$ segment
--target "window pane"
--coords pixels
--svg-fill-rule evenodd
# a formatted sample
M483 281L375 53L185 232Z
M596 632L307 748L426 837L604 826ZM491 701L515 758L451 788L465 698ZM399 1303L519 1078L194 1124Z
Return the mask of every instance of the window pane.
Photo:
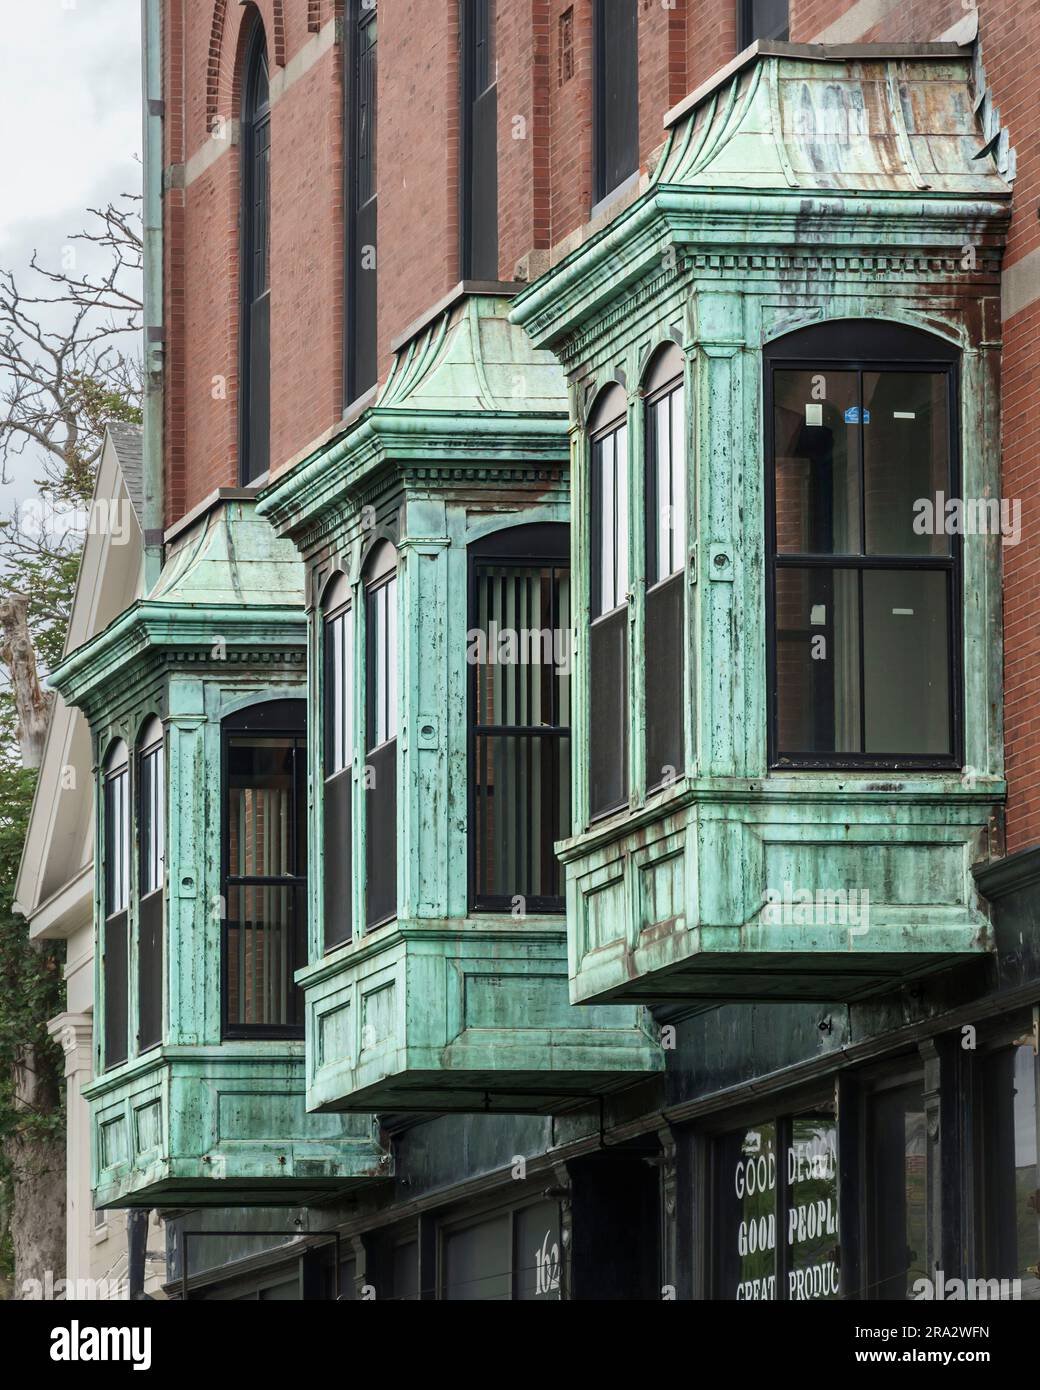
M596 20L597 89L595 138L597 171L597 198L602 198L637 169L639 160L638 123L638 32L636 0L598 0Z
M751 0L751 33L745 36L745 43L750 43L757 39L787 40L789 35L789 0Z
M859 604L857 571L780 567L776 575L776 667L778 748L781 753L852 753L861 751ZM891 669L882 667L884 679L891 679Z
M863 428L866 549L872 555L948 554L949 538L931 523L922 535L914 531L915 516L929 524L938 492L948 499L951 489L947 374L885 371L863 373L865 424ZM928 512L914 505L923 500L932 504ZM942 522L942 504L938 516Z
M682 392L681 387L651 405L648 410L647 529L647 583L652 586L685 566L686 533L685 510L686 481Z
M623 609L594 624L590 631L590 694L589 733L590 813L595 816L619 807L628 801L627 731L628 717L627 610Z
M443 1248L443 1299L450 1301L508 1301L511 1296L511 1251L512 1221L508 1213L465 1229L446 1233Z
M324 786L323 828L324 852L322 864L324 877L323 920L325 948L329 949L352 939L352 817L353 781L350 768L326 780Z
M353 650L354 634L352 609L348 609L325 623L325 655L324 662L325 698L325 776L331 776L351 764L352 758L354 730L353 707Z
M684 587L683 574L679 573L647 593L645 618L646 728L646 766L647 786L652 788L675 779L683 770L683 699L684 635L683 612Z
M927 1139L922 1083L918 1083L879 1093L872 1098L869 1165L872 1176L870 1227L872 1259L867 1298L902 1300L912 1296L913 1282L928 1275L926 1244L927 1212Z
M881 754L924 754L947 755L951 752L948 647L948 573L937 571L868 570L863 573L864 694L865 706L866 752Z
M227 983L227 1023L233 1027L295 1026L303 1021L300 991L293 982L294 969L305 961L306 902L303 887L267 884L263 885L230 885L227 892L226 951Z
M106 916L126 910L129 899L129 834L128 775L125 770L105 780L106 870Z
M103 970L104 974L105 1068L111 1068L126 1060L128 1055L128 915L125 909L107 917L104 926L104 951Z
M228 871L231 876L266 877L292 875L296 870L293 856L292 815L294 807L293 756L294 739L262 739L248 740L231 738L228 748Z
M398 830L396 808L396 741L391 740L369 755L366 770L366 831L367 925L373 926L394 916L397 908L396 851Z
M138 943L138 980L139 1008L138 1047L143 1050L160 1042L162 1033L163 976L162 971L163 949L163 901L161 892L156 891L141 900L139 910Z
M817 372L782 370L774 372L774 425L776 544L778 553L859 553L861 549L860 526L859 437L860 433L857 373L821 369Z
M744 1301L776 1300L776 1202L777 1180L775 1124L768 1123L724 1137L715 1146L715 1215L718 1227L714 1234L715 1258L714 1298Z
M553 851L553 843L568 831L569 821L569 739L548 735L477 735L475 742L475 811L476 815L475 882L477 899L503 900L494 905L508 907L515 896L557 900L562 907L562 871Z
M142 754L140 761L140 780L139 799L140 817L139 834L140 856L140 876L139 893L143 897L161 888L163 880L164 836L163 749L159 747Z
M833 1121L822 1117L795 1117L791 1123L791 1141L788 1147L785 1178L787 1185L786 1215L787 1275L787 1298L793 1301L834 1299L839 1296L837 1156L837 1130Z
M368 693L367 748L373 749L395 737L397 732L397 581L393 578L369 591L367 603L367 679Z

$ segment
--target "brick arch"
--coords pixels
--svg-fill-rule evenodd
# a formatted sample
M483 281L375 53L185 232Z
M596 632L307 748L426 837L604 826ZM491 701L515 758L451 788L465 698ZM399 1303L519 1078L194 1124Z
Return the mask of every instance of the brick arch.
M207 62L206 127L208 134L213 131L218 112L219 83L222 47L227 7L227 0L215 0L211 26L210 41Z

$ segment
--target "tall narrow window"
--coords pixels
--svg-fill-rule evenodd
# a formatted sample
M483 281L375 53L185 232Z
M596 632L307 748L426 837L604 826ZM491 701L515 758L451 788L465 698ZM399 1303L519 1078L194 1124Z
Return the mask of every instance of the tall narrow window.
M249 484L267 473L269 466L270 422L270 191L271 114L266 47L262 25L256 21L249 43L243 87L242 134L242 209L240 350L240 470L243 483Z
M138 764L138 843L139 847L138 894L138 1047L141 1052L162 1040L163 986L163 905L165 842L165 790L163 729L158 719L151 719L144 730Z
M331 583L325 597L324 642L324 808L323 831L324 915L323 928L326 951L352 938L352 866L354 706L354 625L349 582L342 574Z
M554 842L570 831L570 594L567 526L516 527L480 543L471 550L471 612L468 655L472 671L472 904L477 910L510 911L522 900L524 911L563 912L562 870L554 854Z
M589 710L589 810L594 818L628 803L628 556L629 530L626 398L620 387L612 387L601 398L590 421L591 468L590 527L591 567L590 579Z
M345 184L347 195L347 335L345 369L348 403L364 393L377 380L377 20L376 0L351 0L351 61L346 93L347 166Z
M396 551L385 541L373 552L366 576L366 838L367 926L372 927L395 916L397 909L397 808L396 799L398 710L397 665L398 661Z
M959 666L960 540L946 533L943 499L956 495L956 364L952 348L920 332L891 325L848 323L807 329L780 340L767 351L767 406L771 420L768 483L771 490L772 760L774 766L895 768L904 766L945 767L958 765L960 711ZM838 358L852 346L861 349L859 358Z
M786 41L789 37L789 0L738 0L738 52L757 40L775 40Z
M595 77L594 82L594 128L595 195L597 203L637 170L639 163L638 42L638 0L596 0L594 26Z
M684 683L684 580L686 561L686 453L682 354L671 346L657 355L645 384L646 607L645 630L646 778L650 790L671 783L684 769L683 693Z
M463 173L462 274L464 279L493 281L498 279L497 96L496 76L495 23L496 0L462 0L462 157Z
M305 701L285 700L254 706L224 721L224 894L223 991L225 1036L238 1037L302 1037L303 1012L293 972L306 962L306 800Z
M102 971L104 994L104 1066L107 1070L127 1060L128 1054L128 1008L130 848L129 761L126 745L118 740L105 760L103 788L104 844L103 894L104 898L104 927L102 947Z

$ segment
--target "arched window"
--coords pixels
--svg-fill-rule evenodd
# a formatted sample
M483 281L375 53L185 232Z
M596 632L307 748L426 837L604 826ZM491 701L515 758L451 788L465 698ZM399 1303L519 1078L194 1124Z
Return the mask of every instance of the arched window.
M592 818L603 815L628 802L628 683L629 511L627 402L623 389L613 385L601 394L588 422L590 449L590 533L589 754L589 807Z
M523 525L493 534L470 548L470 610L468 658L471 670L471 905L478 911L510 911L521 898L525 912L562 912L564 908L562 869L554 853L554 842L570 832L570 590L567 525Z
M163 902L165 847L165 759L163 726L154 716L147 721L139 739L137 796L138 806L138 1050L143 1051L162 1041L163 983Z
M103 764L103 874L102 885L104 926L101 946L104 1023L104 1068L109 1069L126 1061L128 1054L128 1010L130 846L129 759L127 745L120 738L111 745Z
M684 609L684 583L687 543L687 467L682 353L671 344L656 354L644 383L645 413L646 585L644 656L646 731L646 777L648 790L669 784L683 771Z
M323 761L323 858L324 892L323 932L326 951L351 939L352 932L352 875L354 716L354 615L350 585L345 575L339 574L328 584L322 600L324 720Z
M366 709L365 732L366 764L366 923L369 928L394 917L397 911L397 806L396 799L398 708L398 621L397 551L388 541L377 543L367 562L364 574L365 589Z
M770 645L770 755L773 766L857 768L947 767L959 765L961 736L960 641L960 539L945 526L945 499L957 497L957 349L917 329L874 321L846 321L803 329L771 343L765 354Z
M294 983L294 972L306 962L306 700L288 699L254 705L225 719L222 726L224 779L223 892L225 906L222 982L224 1035L230 1037L303 1037L302 993Z
M269 466L270 415L270 187L271 115L266 45L262 25L257 17L249 38L244 73L241 128L241 204L240 407L240 473L243 484L250 484L267 473Z

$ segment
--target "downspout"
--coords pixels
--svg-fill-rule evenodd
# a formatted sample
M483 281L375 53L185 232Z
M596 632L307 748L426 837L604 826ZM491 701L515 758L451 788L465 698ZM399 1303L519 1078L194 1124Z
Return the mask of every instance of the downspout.
M143 148L143 310L144 356L142 469L143 478L144 594L148 595L157 581L162 567L164 510L163 503L164 370L163 219L164 104L162 93L161 0L142 0Z

